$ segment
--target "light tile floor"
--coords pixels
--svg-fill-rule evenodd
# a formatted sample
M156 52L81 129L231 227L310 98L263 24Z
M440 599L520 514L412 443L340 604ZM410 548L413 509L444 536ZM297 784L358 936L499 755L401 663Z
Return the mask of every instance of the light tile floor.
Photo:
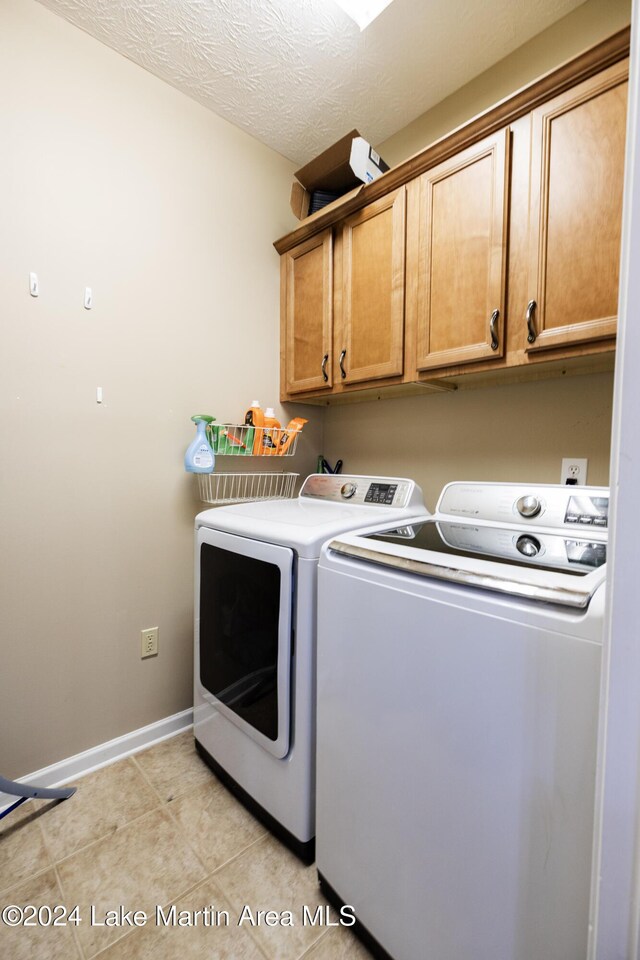
M34 924L11 927L0 919L0 956L17 960L152 960L360 960L371 956L346 928L303 925L303 905L313 913L324 901L318 888L315 866L307 867L271 836L219 782L195 753L192 732L187 732L78 780L76 795L60 804L29 801L0 822L0 908L33 906L45 908L37 918L27 909L22 915ZM286 921L290 910L293 925L252 925L248 917L269 909ZM63 907L69 911L77 905L78 924L50 925L48 907L60 922ZM146 923L135 927L134 911L146 913ZM202 924L203 907L217 923ZM159 906L169 922L165 925L156 910ZM118 925L107 925L107 919L119 920Z

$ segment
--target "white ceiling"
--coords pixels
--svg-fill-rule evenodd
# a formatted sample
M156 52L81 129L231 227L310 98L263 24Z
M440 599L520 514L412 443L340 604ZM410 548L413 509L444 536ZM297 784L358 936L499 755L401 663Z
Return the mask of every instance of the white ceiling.
M395 0L363 33L332 0L39 0L45 6L300 165L308 161L355 126L372 144L378 144L517 47L581 4L585 0Z

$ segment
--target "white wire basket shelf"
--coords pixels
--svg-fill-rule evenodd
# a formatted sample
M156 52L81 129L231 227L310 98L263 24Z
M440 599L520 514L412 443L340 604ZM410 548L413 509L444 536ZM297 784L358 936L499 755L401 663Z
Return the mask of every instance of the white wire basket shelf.
M256 427L244 424L222 424L212 423L207 425L208 438L215 455L234 456L294 456L300 431L269 427Z
M296 483L299 473L214 473L212 474L198 474L199 494L202 501L214 505L219 505L242 502L289 498L293 497Z

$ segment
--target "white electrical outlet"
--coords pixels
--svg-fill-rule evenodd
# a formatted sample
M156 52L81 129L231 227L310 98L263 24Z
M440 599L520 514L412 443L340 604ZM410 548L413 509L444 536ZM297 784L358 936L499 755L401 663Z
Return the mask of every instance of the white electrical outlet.
M141 658L145 658L158 655L158 627L154 627L152 628L148 628L141 631Z
M587 473L588 459L584 458L563 458L562 462L560 483L568 485L585 485L587 481Z

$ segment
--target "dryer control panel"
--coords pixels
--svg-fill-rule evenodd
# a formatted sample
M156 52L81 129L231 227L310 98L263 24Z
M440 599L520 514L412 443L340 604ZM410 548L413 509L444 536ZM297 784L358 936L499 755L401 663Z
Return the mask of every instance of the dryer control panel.
M413 481L405 478L312 474L306 478L300 492L300 498L308 498L333 502L369 506L404 508L415 505L418 509L423 505L422 492Z

